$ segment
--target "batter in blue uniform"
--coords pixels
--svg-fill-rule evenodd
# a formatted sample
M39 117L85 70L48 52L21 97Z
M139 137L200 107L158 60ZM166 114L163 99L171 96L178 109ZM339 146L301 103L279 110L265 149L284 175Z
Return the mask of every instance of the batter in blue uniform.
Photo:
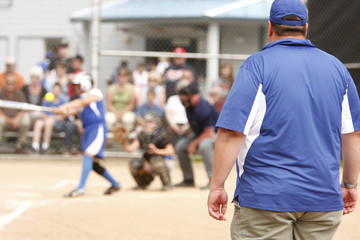
M103 193L108 195L120 190L120 185L118 181L116 181L104 167L100 165L99 160L104 158L104 150L106 139L106 134L107 130L105 122L104 105L103 101L104 97L100 90L92 87L92 80L90 75L86 74L78 74L75 80L79 82L83 93L80 98L69 102L60 106L61 107L54 108L52 112L68 116L78 113L80 108L81 117L84 130L82 141L83 163L82 168L82 172L79 185L69 193L64 196L67 197L77 197L85 194L85 185L89 174L92 169L97 173L109 181L112 185Z

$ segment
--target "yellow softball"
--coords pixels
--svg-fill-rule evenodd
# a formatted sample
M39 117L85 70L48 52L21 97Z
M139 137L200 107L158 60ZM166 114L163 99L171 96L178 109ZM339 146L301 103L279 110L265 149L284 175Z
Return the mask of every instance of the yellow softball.
M46 101L51 102L53 101L55 97L53 93L46 93L44 97Z

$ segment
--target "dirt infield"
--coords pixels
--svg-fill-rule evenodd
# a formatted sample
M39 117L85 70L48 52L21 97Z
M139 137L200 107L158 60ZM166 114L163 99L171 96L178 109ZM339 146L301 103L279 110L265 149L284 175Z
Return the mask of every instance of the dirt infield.
M94 173L89 176L86 196L74 199L63 198L63 194L72 189L77 183L81 166L81 158L75 158L32 158L26 157L18 159L0 157L0 240L82 240L94 239L109 240L164 239L189 240L230 239L229 234L230 223L234 206L229 207L227 215L229 221L223 222L217 222L208 216L206 207L207 191L202 191L197 188L179 188L166 192L158 191L162 187L158 178L147 191L136 191L131 189L135 184L128 171L127 161L123 159L108 159L105 164L113 175L120 180L124 190L111 196L103 196L103 191L108 187L108 183ZM360 240L360 230L358 226L360 219L360 209L353 214L345 216L335 236L334 240ZM203 164L195 161L194 166L196 178L196 183L199 187L207 182ZM232 171L226 187L231 198L235 182L235 171ZM178 166L171 173L174 183L181 181L181 171Z

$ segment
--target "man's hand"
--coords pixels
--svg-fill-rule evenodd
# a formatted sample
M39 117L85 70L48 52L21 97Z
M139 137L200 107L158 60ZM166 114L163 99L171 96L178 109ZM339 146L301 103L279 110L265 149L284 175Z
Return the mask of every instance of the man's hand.
M183 135L188 131L189 127L189 125L187 124L179 126L178 127L178 131L175 131L178 133L176 134Z
M188 145L187 152L190 154L195 154L197 149L197 143L194 141L193 141Z
M210 216L217 220L224 221L226 220L225 214L227 209L227 205L228 197L226 192L225 189L221 188L211 188L209 193L208 200L208 211Z
M124 113L122 112L120 113L116 113L116 118L118 122L121 122L122 118Z
M148 145L148 149L147 153L150 154L157 154L158 150L158 149L155 144L151 143L149 144Z
M354 211L355 211L357 200L357 189L355 188L346 188L342 186L342 192L344 205L343 214L348 214Z
M16 118L10 118L8 124L9 122L9 124L13 129L17 129L20 125L20 120L19 122L18 118L14 117Z

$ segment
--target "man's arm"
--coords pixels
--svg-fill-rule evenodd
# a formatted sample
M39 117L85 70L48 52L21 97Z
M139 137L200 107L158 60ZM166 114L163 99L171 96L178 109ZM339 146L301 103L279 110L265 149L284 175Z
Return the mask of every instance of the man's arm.
M124 109L122 113L128 112L129 111L133 111L135 106L136 97L135 96L135 89L132 85L131 90L131 94L129 103Z
M5 120L8 124L12 121L11 120L1 109L0 111L0 117L5 119Z
M13 125L13 127L18 128L20 125L22 119L25 112L26 111L20 110L22 111L19 111L15 117L11 119L11 121Z
M64 116L70 116L68 115L73 114L77 113L78 109L83 108L86 106L90 105L93 102L95 102L99 100L99 96L91 94L84 98L79 98L66 103L56 108L53 108L52 111L53 113L60 114Z
M163 156L169 155L173 155L175 152L173 145L170 143L169 143L163 148L157 148L155 144L154 143L150 143L148 146L148 153L151 154L155 154Z
M214 136L215 134L215 128L214 126L212 127L205 128L203 132L190 143L187 150L189 154L195 154L199 144L202 140L206 138L210 138Z
M245 138L245 135L239 132L234 131L221 128L219 128L215 145L214 156L213 169L210 187L210 191L208 199L208 211L210 216L218 220L226 220L225 213L226 213L228 197L224 187L227 178L231 170L240 151L241 146Z
M140 148L140 142L137 138L130 144L123 144L122 146L125 151L129 152L133 152L138 149Z
M110 85L107 90L106 99L106 104L107 110L112 112L116 114L117 114L117 112L115 108L114 108L112 103L113 95L113 87L114 89L115 85Z
M353 185L357 184L360 168L360 131L359 131L348 134L342 134L342 143L343 165L343 180L341 185L342 189L343 198L344 204L344 208L343 213L346 214L353 212L355 209L357 201L357 188L349 188L348 184Z

